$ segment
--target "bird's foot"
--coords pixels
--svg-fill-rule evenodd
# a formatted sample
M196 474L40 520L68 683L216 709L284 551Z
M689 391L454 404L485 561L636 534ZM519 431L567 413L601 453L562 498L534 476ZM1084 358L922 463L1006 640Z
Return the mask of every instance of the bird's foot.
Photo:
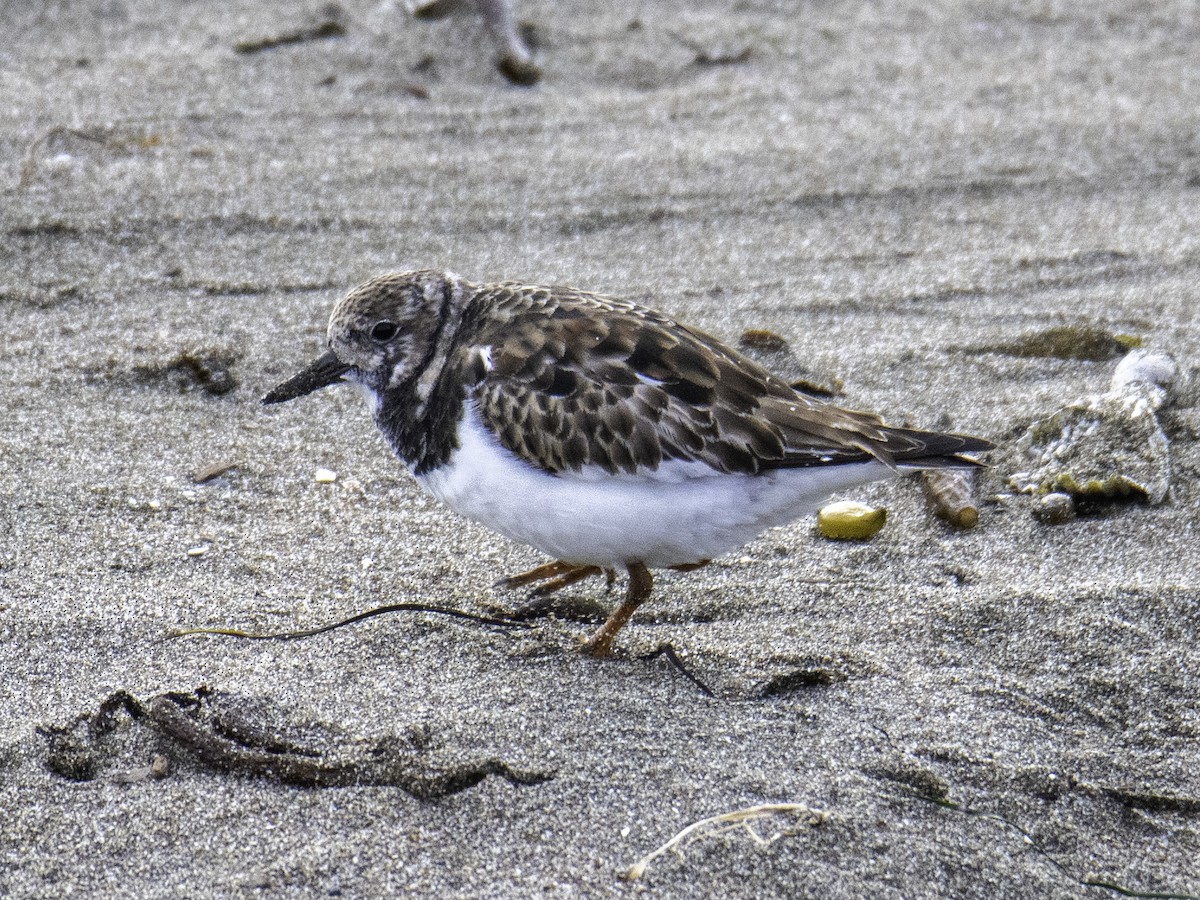
M558 561L554 561L534 568L528 571L504 578L495 583L495 587L506 589L514 589L541 581L549 582L537 588L534 592L534 596L544 596L592 575L599 574L604 570L597 566L580 565Z
M650 596L653 586L653 577L643 563L632 563L628 565L629 583L625 599L594 634L583 643L582 651L596 658L608 657L612 655L612 642L616 635L630 619L638 607Z
M594 575L605 574L610 588L616 576L615 571L597 566L581 565L555 561L498 581L494 586L507 589L524 587L540 581L545 583L534 588L529 595L529 601L510 612L508 618L521 621L537 618L547 615L555 605L553 595L565 587Z

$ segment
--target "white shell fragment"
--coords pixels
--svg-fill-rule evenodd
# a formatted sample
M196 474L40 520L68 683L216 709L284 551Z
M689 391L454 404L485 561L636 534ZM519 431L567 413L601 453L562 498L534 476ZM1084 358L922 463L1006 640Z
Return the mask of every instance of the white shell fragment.
M325 468L317 468L314 474L314 482L322 484L330 484L337 481L337 473L332 470Z
M189 548L185 553L189 557L195 558L203 556L209 552L210 548L210 544L200 544Z
M1140 498L1157 505L1166 497L1170 479L1168 440L1158 424L1157 411L1168 399L1177 374L1177 366L1169 356L1134 349L1117 365L1109 391L1071 404L1033 425L1016 444L1034 466L1029 470L1012 474L1009 482L1016 490L1031 494L1065 493L1076 499Z
M1156 409L1165 402L1174 386L1178 375L1178 368L1173 358L1165 354L1157 354L1142 350L1134 350L1125 356L1116 367L1111 384L1111 391L1120 391L1134 385L1140 384L1159 389L1162 397L1155 406Z
M818 512L817 527L822 536L835 540L864 540L872 537L881 530L886 521L887 511L883 508L876 508L852 501L839 501L825 506Z

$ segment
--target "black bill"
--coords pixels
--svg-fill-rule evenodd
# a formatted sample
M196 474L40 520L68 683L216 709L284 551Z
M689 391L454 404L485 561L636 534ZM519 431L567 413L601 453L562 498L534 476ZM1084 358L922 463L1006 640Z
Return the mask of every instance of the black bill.
M333 352L329 351L300 372L267 393L262 399L262 404L273 404L292 400L341 381L343 375L353 367L341 361Z

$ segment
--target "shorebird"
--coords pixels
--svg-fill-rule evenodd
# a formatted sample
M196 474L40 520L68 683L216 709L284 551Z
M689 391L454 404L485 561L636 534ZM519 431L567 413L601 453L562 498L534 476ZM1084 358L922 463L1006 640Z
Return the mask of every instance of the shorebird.
M613 638L652 592L652 569L693 569L752 540L763 531L814 512L830 494L910 470L980 466L970 455L993 447L982 438L888 426L876 415L842 408L804 395L719 340L644 306L575 289L510 282L473 283L443 271L414 271L377 277L352 290L335 306L328 324L328 352L262 398L266 404L288 401L341 381L359 385L369 398L379 430L424 490L457 512L553 558L551 562L501 581L507 588L541 583L534 596L544 596L592 575L628 572L625 599L583 646L596 657L611 654Z

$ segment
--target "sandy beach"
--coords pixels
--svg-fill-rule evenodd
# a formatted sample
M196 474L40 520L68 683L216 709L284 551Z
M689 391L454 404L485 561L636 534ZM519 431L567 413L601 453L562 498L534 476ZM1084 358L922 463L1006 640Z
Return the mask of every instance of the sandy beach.
M1200 412L1200 288L1200 19L1190 3L660 3L521 2L519 12L543 77L522 87L497 70L491 37L469 7L442 18L414 18L392 0L317 2L0 1L0 669L0 895L11 897L1200 897ZM269 409L258 398L320 353L331 304L366 277L409 268L446 268L471 279L567 284L649 304L733 343L749 328L778 333L814 379L840 386L835 402L909 425L978 434L1000 445L977 487L978 527L958 530L935 516L912 478L878 483L843 497L888 509L887 527L866 543L823 540L808 519L776 530L696 573L665 573L607 661L581 656L577 643L621 596L594 580L569 589L555 616L514 629L408 610L291 642L171 633L196 626L276 633L317 627L386 604L424 604L495 616L526 599L492 584L545 558L461 519L423 494L382 440L360 395L341 388ZM1049 525L1008 479L1031 466L1019 438L1062 406L1103 393L1130 346L1173 357L1179 373L1155 418L1170 449L1166 499L1084 503L1071 521ZM1103 339L1085 355L1040 337L1091 329ZM653 651L671 644L708 696Z

